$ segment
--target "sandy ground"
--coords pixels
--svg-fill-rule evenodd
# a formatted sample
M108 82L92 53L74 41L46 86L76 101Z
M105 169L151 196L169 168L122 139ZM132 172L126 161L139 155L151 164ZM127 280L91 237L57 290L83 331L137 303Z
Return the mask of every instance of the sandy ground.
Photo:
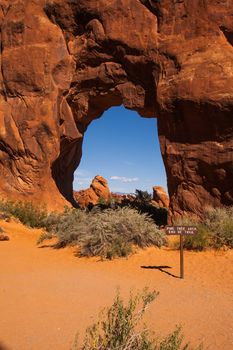
M206 350L233 350L233 251L196 253L192 252L185 252L185 280L173 276L179 276L179 252L163 249L150 248L140 252L127 259L101 262L96 259L77 259L70 248L55 250L48 247L40 248L36 247L36 241L40 231L27 229L22 224L0 222L0 226L10 235L10 241L0 242L0 350L69 350L77 331L82 339L86 327L96 319L100 309L104 306L110 305L115 295L117 287L121 289L121 294L127 297L130 290L141 290L145 285L160 292L159 296L148 310L145 320L149 327L159 334L165 335L172 331L176 324L182 325L185 336L194 346L203 341ZM166 265L171 269L141 268L141 266L157 267Z

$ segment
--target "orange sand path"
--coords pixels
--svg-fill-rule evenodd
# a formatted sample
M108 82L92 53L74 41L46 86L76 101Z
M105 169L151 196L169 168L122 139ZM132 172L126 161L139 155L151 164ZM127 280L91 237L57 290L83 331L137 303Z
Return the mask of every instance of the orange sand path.
M0 224L10 236L10 241L0 243L0 350L69 350L77 330L82 338L84 329L97 318L100 308L111 304L118 286L125 297L131 289L137 290L147 286L160 292L159 296L149 309L145 320L150 328L163 335L173 330L176 324L181 324L186 338L194 345L204 341L205 348L211 350L233 350L233 251L196 253L192 252L185 252L185 279L181 280L156 269L142 269L140 265L151 266L167 265L173 267L167 271L177 276L179 272L179 252L153 248L140 252L127 259L120 259L112 261L99 262L95 259L79 259L74 256L71 249L54 250L50 248L39 248L35 245L40 230L29 230L20 224L0 222Z

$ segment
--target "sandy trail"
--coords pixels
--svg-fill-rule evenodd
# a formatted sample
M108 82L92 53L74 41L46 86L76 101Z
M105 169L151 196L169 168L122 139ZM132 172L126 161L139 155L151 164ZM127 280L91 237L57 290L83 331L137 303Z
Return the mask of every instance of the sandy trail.
M27 229L22 224L0 222L0 226L10 235L10 241L0 243L0 350L69 350L77 330L82 338L85 328L96 319L99 311L103 306L110 305L115 295L116 288L120 287L121 293L126 297L131 289L140 290L145 286L158 290L160 295L147 312L146 321L150 328L162 335L167 334L174 329L176 324L181 324L186 338L194 345L204 342L205 349L214 350L233 350L233 251L196 253L192 252L185 252L185 279L181 280L155 268L144 269L140 266L156 266L167 265L173 268L165 270L174 275L179 275L179 252L153 248L140 252L127 259L120 259L112 261L99 262L95 259L79 259L74 256L71 249L54 250L50 248L38 248L35 244L40 231Z

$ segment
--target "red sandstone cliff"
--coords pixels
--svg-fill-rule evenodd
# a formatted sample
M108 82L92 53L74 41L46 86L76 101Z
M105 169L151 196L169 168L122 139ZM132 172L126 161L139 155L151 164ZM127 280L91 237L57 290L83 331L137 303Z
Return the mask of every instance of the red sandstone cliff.
M232 19L233 1L197 0L170 1L140 0L1 0L0 5L0 48L0 196L46 202L51 207L62 205L66 199L73 203L72 176L81 159L83 135L92 120L101 116L104 110L112 106L122 104L126 107L138 111L142 117L157 117L161 150L167 173L171 215L178 215L184 212L193 212L201 216L203 205L233 205L233 116L233 23Z

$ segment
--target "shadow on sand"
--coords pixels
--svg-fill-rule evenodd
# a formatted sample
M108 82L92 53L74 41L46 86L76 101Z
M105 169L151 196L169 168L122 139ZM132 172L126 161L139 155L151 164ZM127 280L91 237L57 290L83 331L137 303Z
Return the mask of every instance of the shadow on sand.
M56 244L52 243L54 244L46 244L38 246L39 249L47 248L51 248L56 249L56 247L57 249ZM0 349L1 350L1 347Z
M146 269L156 269L172 277L176 278L180 278L180 276L177 276L165 270L166 269L171 269L171 266L164 265L158 266L152 266L148 265L150 266L141 266L141 268Z

